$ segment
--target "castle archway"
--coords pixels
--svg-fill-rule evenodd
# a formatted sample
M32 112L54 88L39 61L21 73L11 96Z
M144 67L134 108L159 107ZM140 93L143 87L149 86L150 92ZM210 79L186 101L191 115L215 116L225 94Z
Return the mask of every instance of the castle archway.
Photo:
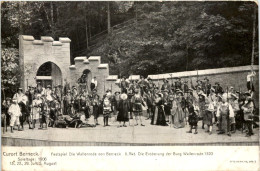
M44 63L37 69L36 80L37 82L41 82L44 88L45 87L48 85L51 85L52 87L60 85L62 85L62 73L60 68L54 63L49 61Z

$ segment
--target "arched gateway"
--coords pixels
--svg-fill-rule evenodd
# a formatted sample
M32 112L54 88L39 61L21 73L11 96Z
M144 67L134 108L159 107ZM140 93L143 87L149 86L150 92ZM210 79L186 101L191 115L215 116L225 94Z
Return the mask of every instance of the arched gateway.
M98 82L98 94L103 94L105 85L109 72L108 64L101 64L101 56L79 57L74 58L75 65L70 65L70 45L71 39L64 37L59 39L59 41L54 41L53 37L43 36L42 35L41 40L35 40L33 36L20 35L19 40L19 61L22 73L21 83L21 87L26 90L28 86L36 86L36 82L38 81L42 82L44 86L50 85L54 86L59 85L65 86L63 85L67 82L72 86L79 87L78 80L84 72L87 76L88 87L90 85L91 79L95 76Z
M36 77L36 81L42 83L43 87L46 87L47 85L51 85L52 87L60 85L62 85L62 75L61 70L55 63L51 62L47 62L43 64L42 64L37 71Z

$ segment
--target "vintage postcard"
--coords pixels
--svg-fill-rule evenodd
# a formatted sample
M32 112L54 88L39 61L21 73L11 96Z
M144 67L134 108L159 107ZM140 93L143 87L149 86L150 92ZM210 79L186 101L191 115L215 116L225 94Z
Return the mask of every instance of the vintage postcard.
M118 170L122 171L143 170L259 170L259 46L258 3L254 1L1 1L1 162L3 171L58 170Z

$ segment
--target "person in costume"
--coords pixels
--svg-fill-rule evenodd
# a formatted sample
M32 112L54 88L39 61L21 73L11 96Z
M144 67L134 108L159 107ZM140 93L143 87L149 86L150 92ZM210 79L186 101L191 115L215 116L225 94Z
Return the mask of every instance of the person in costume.
M129 87L129 83L126 81L126 77L124 76L121 81L119 86L121 89L121 94L123 91L127 91Z
M88 98L88 97L83 94L81 94L80 97L80 112L84 112L85 118L86 119L88 119L90 116L90 104Z
M10 121L11 133L13 133L13 129L15 125L16 126L17 124L18 128L18 131L22 131L21 127L20 129L20 124L19 117L22 115L21 110L18 104L18 102L15 98L14 100L13 98L12 103L8 110L8 114L9 114L11 119Z
M204 129L204 120L205 122L204 118L206 111L206 102L205 104L206 95L203 93L198 94L199 96L199 116L201 120L202 118L202 129Z
M188 117L188 121L190 128L190 130L186 132L188 133L192 133L192 129L196 129L195 130L194 134L197 134L198 133L197 129L198 125L197 124L199 120L198 116L199 110L199 108L197 106L193 105L191 101L189 101L188 104L188 111L189 115Z
M210 93L211 89L211 85L208 78L206 77L204 78L205 82L205 94L208 96Z
M47 129L49 119L49 115L50 109L49 111L49 106L53 101L52 99L52 101L48 103L46 99L44 98L42 98L41 108L40 110L39 117L40 127L37 129L44 129L44 125L42 124L45 124L45 129Z
M168 126L168 124L166 122L166 117L164 105L163 94L161 93L159 93L155 101L155 106L156 104L155 111L153 122L154 125Z
M252 70L254 69L251 67L252 71L250 72L248 72L247 79L247 87L248 91L251 95L252 98L254 96L252 96L254 91L255 91L253 83L253 79L256 75L256 72Z
M168 104L167 104L170 110L170 115L168 116L170 128L171 127L173 126L173 115L174 117L173 111L176 111L176 106L177 108L176 103L176 99L174 94L173 93L169 93L168 98Z
M52 93L53 93L51 89L51 86L49 85L47 85L47 88L46 88L44 93L47 101L47 103L49 103L53 100Z
M205 113L203 118L203 122L208 128L205 132L209 133L210 136L212 133L213 122L214 114L214 103L215 99L213 98L215 98L214 93L212 90L211 93L207 98L207 96L206 94L205 101Z
M216 82L215 85L215 91L216 95L222 95L224 92L222 87L221 87L219 82Z
M179 89L177 90L182 90L182 85L181 78L180 77L176 77L175 88L175 90Z
M219 127L220 129L218 134L223 134L227 133L228 136L231 136L230 131L229 124L231 116L232 117L234 117L234 113L233 109L231 105L228 101L228 98L226 94L225 93L222 97L222 103L219 104L217 111L217 116L219 121L220 127Z
M183 96L183 92L179 90L179 91L176 92L176 107L172 106L174 107L172 111L174 113L173 118L173 127L176 128L181 128L185 127L185 116L184 112L182 108L182 104L181 104Z
M152 94L150 89L146 91L148 92L144 94L144 101L146 102L147 108L147 116L146 120L150 119L151 115L152 117L153 109L153 104L154 98Z
M129 103L130 107L130 115L129 119L134 119L133 118L133 113L131 100L134 95L134 90L133 89L129 89L127 93L128 97L128 101L131 103ZM129 126L130 124L130 120L129 121Z
M33 100L32 119L32 126L33 124L32 128L34 129L35 127L36 121L39 119L42 105L42 101L41 96L40 94L37 94L36 99Z
M140 120L140 122L141 126L145 126L142 122L142 105L145 106L143 99L140 93L139 92L140 90L139 89L135 89L135 93L131 100L132 106L132 110L135 116L136 123L135 126L139 125L138 124L138 120Z
M26 121L27 120L29 124L29 128L30 128L30 124L28 119L30 114L29 107L28 97L23 93L23 89L21 88L19 88L17 92L17 93L14 94L13 99L17 100L17 102L20 107L22 115L19 117L20 121L20 124L22 131L24 127L23 126L24 121Z
M93 89L92 94L93 92L92 97L92 103L93 109L94 121L95 125L99 125L98 120L100 110L99 108L100 102L100 98L98 94L97 95L97 90L95 89Z
M169 98L168 88L167 90L166 88L163 92L163 105L164 109L165 117L166 122L169 122L169 117L171 114L171 102Z
M167 89L169 92L171 88L171 85L169 84L167 79L165 77L163 80L162 88L161 86L161 91L163 91Z
M72 106L72 103L73 99L71 93L71 91L69 90L67 90L67 93L64 97L64 102L63 100L64 104L64 115L72 115L72 108L71 110Z
M3 101L1 108L1 119L2 127L5 127L2 129L6 129L5 131L7 132L7 126L11 125L10 124L10 120L11 118L9 114L8 115L8 110L10 107L12 103L12 99L9 97L8 97L4 100Z
M141 76L141 79L138 83L138 84L140 88L140 91L142 97L144 93L144 91L145 91L147 87L147 83L143 76Z
M117 90L111 98L112 107L114 119L114 123L115 122L118 114L118 107L120 99L120 92L118 91ZM122 90L125 91L126 91L126 89Z
M110 126L108 123L108 119L112 111L112 107L111 102L109 98L108 94L105 94L103 102L103 115L104 127L106 126Z
M41 82L38 82L36 86L36 94L42 94L40 95L44 94L45 89L42 85Z
M118 106L118 110L117 121L119 122L119 126L117 127L127 127L125 123L129 121L130 109L130 105L127 94L126 95L126 90L124 90L120 96L120 100ZM121 122L123 122L123 125L121 125Z
M253 118L254 104L252 100L251 93L247 92L248 93L245 93L246 98L245 103L241 108L242 109L244 114L244 118L248 132L246 135L246 137L250 137L250 136L254 135L252 127L253 122Z
M151 91L152 95L154 91L154 89L156 86L153 82L151 78L149 77L147 79L148 81L147 85L147 89Z
M92 92L94 89L97 89L98 83L95 75L91 81L91 82L90 86Z
M232 93L230 98L229 101L233 109L234 113L234 117L230 117L230 123L231 129L231 133L235 133L236 131L236 123L235 119L237 116L238 111L239 113L240 107L239 109L238 96L236 94Z

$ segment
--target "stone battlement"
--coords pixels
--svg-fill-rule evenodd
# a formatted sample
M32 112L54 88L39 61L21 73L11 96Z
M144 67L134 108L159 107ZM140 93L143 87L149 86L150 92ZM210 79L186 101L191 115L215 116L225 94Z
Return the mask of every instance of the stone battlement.
M72 41L68 38L66 37L60 37L58 41L55 41L52 37L48 36L41 36L41 40L35 40L33 36L29 35L23 35L19 36L21 37L23 41L32 42L33 45L44 45L44 42L47 42L52 43L52 46L61 46L66 43L70 43Z

